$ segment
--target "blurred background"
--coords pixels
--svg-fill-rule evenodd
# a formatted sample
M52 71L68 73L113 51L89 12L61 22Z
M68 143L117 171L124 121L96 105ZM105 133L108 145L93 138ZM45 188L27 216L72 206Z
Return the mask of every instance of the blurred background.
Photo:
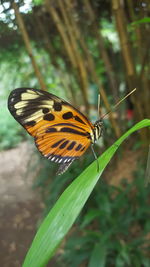
M97 112L98 92L101 96L101 114L105 114L121 98L136 87L136 92L123 102L104 122L104 132L95 149L98 156L106 149L120 136L133 125L142 119L149 118L150 112L150 68L149 63L150 31L150 2L146 0L54 0L22 0L16 1L0 0L0 7L0 149L0 262L2 267L17 267L22 265L23 260L38 227L43 219L64 190L93 160L93 156L90 150L79 160L73 163L67 172L60 177L56 176L57 165L43 158L34 146L33 141L9 113L7 107L7 99L10 91L18 87L29 87L46 90L70 102L86 115L94 123L97 119ZM119 149L104 173L74 225L61 245L53 259L49 262L48 266L65 267L87 266L91 267L120 266L150 267L150 219L149 215L150 195L150 187L144 187L149 138L148 129L144 129L131 136Z

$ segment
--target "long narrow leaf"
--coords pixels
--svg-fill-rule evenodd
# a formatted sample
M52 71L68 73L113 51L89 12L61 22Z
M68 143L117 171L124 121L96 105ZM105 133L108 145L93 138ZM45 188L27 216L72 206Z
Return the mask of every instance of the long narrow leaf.
M100 244L96 244L91 254L91 257L89 261L88 267L105 267L106 259L107 252L107 248L104 245Z
M66 190L65 190L49 213L44 221L40 227L33 241L32 245L27 254L26 258L24 262L23 267L42 267L46 265L60 243L73 224L79 213L83 207L88 198L101 175L103 171L118 148L123 141L132 133L144 127L150 126L150 120L145 119L134 126L129 130L121 137L109 148L99 157L100 170L97 174L97 166L95 161L79 175Z

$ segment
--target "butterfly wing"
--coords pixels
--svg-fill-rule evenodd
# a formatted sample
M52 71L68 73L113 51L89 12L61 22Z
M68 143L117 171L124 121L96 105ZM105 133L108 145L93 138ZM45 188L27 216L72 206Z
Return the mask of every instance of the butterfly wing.
M40 152L46 157L52 161L65 164L64 168L71 163L75 159L81 156L86 150L89 146L94 135L94 126L84 115L71 105L62 99L54 95L44 91L27 88L19 88L12 91L9 97L8 102L8 108L11 113L14 117L28 132L28 133L34 137L36 145Z

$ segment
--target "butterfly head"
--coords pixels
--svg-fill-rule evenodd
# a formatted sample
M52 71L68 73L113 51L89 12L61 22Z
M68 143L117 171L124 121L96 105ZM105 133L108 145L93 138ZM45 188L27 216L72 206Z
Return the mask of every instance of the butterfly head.
M102 136L103 128L103 123L102 119L97 120L94 124L94 142L95 142Z

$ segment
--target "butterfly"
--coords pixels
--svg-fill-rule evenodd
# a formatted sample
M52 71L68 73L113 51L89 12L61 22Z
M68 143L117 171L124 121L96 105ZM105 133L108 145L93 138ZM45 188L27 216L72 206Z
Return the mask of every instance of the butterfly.
M64 100L52 94L45 91L29 88L17 88L10 93L8 100L8 108L13 117L21 124L34 139L36 146L43 156L52 161L60 164L57 174L59 175L64 173L72 163L76 159L83 155L89 146L94 144L98 140L102 134L102 126L103 124L101 119L97 120L93 125L80 111Z

